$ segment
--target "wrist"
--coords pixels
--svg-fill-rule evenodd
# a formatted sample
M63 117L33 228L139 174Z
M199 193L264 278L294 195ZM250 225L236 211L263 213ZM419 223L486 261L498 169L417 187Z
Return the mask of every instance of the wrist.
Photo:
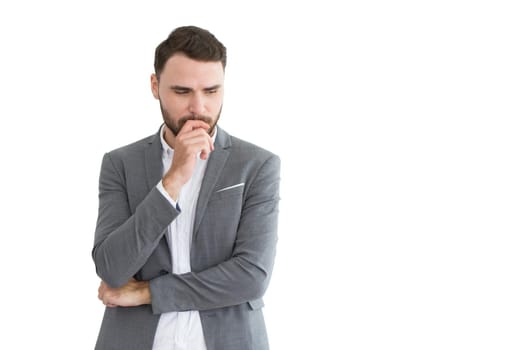
M162 180L162 185L170 197L175 201L178 199L179 193L181 188L184 185L172 177L165 176Z

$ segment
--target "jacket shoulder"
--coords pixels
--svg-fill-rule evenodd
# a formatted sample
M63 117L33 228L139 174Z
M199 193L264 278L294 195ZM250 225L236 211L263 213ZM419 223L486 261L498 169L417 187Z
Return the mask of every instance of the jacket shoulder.
M138 152L141 152L146 146L151 144L158 135L154 134L139 140L112 150L108 152L111 156L124 156Z
M230 134L232 152L234 152L238 157L245 158L252 160L259 160L264 161L270 158L279 158L276 154L266 149L252 143L231 135Z
M149 136L142 139L120 147L105 153L102 161L103 167L105 163L106 164L112 164L112 166L117 168L122 169L126 168L126 164L135 165L145 160L144 159L145 150L152 145L155 141L156 137L158 137L158 133L153 135Z

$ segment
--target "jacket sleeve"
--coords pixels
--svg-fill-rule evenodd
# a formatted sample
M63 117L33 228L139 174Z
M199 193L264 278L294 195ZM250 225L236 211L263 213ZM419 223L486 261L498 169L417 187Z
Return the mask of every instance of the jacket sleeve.
M276 251L278 218L280 160L277 156L273 155L262 164L247 191L238 227L236 239L231 258L217 265L202 271L182 274L167 274L150 280L150 289L152 297L152 309L155 314L173 311L205 310L236 305L261 298L265 292L270 280Z
M107 153L103 158L99 182L99 209L92 254L98 276L110 286L116 288L123 285L140 270L157 246L165 231L170 224L180 212L171 205L155 187L150 191L132 214L126 189L126 177L122 163L113 159L111 153Z

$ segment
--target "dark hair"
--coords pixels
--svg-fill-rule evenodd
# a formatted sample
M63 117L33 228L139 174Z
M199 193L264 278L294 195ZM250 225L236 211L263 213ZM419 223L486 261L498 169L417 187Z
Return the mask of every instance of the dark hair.
M208 62L209 61L215 62L220 61L224 69L226 65L226 48L213 34L206 30L195 26L185 26L174 29L170 34L167 39L160 43L157 47L155 51L154 69L158 79L163 70L168 59L177 53L183 53L188 57L195 60Z

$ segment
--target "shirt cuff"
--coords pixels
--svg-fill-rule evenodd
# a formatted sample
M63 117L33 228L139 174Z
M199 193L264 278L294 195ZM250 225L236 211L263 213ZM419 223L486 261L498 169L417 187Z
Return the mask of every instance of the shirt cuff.
M178 210L180 210L179 205L178 207L178 202L173 199L167 192L164 187L161 180L157 185L156 187L163 196L169 201L172 206Z

